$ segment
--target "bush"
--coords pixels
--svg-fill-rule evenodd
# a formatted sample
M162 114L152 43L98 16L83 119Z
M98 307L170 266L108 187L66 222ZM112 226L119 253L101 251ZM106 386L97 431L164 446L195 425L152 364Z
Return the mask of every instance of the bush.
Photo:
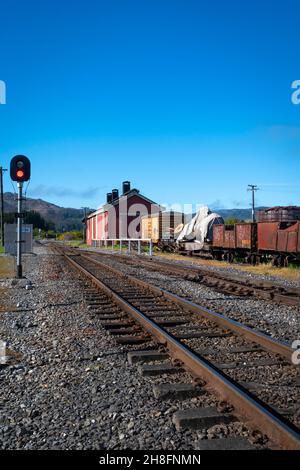
M70 232L65 232L58 235L57 239L61 241L81 240L83 240L83 233L80 231L68 231Z
M233 218L229 218L225 219L225 224L228 225L233 225L243 222L241 219L236 218L232 217Z

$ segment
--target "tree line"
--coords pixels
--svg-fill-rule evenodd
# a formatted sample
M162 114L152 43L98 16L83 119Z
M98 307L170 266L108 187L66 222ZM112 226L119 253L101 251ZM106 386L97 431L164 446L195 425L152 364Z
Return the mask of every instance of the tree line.
M34 229L40 229L43 231L55 230L55 225L52 221L47 221L43 218L39 212L32 210L25 212L25 216L24 221L25 224L32 224ZM16 222L16 220L15 213L5 213L4 216L4 223L6 223L11 224Z

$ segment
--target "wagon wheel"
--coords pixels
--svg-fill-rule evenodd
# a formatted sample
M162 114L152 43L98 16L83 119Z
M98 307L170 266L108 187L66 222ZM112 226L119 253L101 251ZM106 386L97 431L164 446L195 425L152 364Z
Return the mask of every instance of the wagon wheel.
M246 259L246 263L248 264L252 264L251 263L252 256L251 255L247 255Z
M278 267L282 267L284 266L285 258L285 257L280 255L278 258L277 264L278 262Z

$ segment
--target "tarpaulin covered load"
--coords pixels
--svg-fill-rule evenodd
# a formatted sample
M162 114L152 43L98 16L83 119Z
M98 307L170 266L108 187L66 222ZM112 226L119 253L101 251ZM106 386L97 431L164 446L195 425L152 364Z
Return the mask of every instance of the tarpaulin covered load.
M177 239L177 242L182 242L187 241L196 243L199 245L199 249L202 249L205 243L212 241L213 231L213 225L218 224L224 224L224 220L219 214L211 212L211 210L206 206L200 208L198 212L192 219L189 223L185 225L183 229Z

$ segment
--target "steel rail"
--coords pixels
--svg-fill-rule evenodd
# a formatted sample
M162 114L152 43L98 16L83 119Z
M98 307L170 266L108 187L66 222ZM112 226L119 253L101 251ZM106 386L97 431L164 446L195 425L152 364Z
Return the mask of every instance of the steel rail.
M300 289L295 287L286 288L278 284L274 284L269 281L255 281L247 279L243 280L236 275L227 276L226 273L216 273L201 267L191 266L183 266L159 259L155 261L155 266L152 261L147 259L142 259L143 264L155 270L163 270L181 275L193 277L194 276L193 280L200 281L204 278L210 278L234 285L240 288L248 289L254 296L267 301L271 301L281 303L288 305L300 306ZM91 257L93 254L110 257L113 256L126 262L134 263L131 259L127 258L120 254L116 254L91 252L87 250L80 250L87 253L89 253ZM229 291L230 295L242 295L237 293ZM217 290L218 286L211 286ZM222 287L218 288L222 291Z
M195 377L200 377L206 381L209 389L225 400L229 401L234 407L235 415L245 420L246 419L249 426L256 429L258 427L268 435L269 439L279 448L287 450L300 450L300 436L298 428L288 421L275 410L261 401L243 387L227 376L214 365L184 344L179 341L175 337L153 321L123 298L113 289L100 280L88 269L76 261L77 256L84 257L84 255L70 256L63 252L63 257L82 274L83 274L96 286L104 292L118 305L136 321L161 344L163 344L174 358L182 362L187 370ZM129 279L131 278L118 271L118 275ZM90 261L90 257L85 257ZM102 265L106 269L109 267Z
M117 269L107 265L84 254L80 254L80 256L105 269L107 269L117 275L122 275L127 279L136 284L166 298L180 306L190 311L216 323L221 326L243 336L250 341L254 342L267 350L280 355L286 359L292 364L292 357L295 351L286 343L270 337L261 332L252 329L239 322L201 306L193 302L183 298L162 288L149 283L127 274L122 273Z

